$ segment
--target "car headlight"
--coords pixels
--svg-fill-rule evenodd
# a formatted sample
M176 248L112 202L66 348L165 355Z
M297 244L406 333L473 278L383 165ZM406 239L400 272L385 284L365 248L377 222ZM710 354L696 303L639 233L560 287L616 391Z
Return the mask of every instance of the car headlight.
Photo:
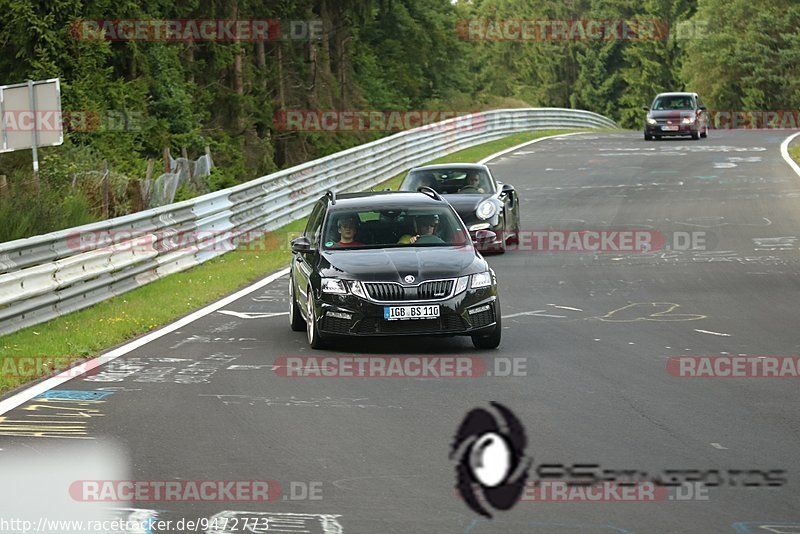
M491 285L492 281L491 273L487 270L486 272L478 273L472 275L471 289L478 288L487 287Z
M656 119L649 117L647 117L646 120L647 124L654 125L658 124L657 123Z
M495 215L497 211L497 206L490 200L486 200L481 202L477 208L476 213L477 217L483 220L489 219Z
M347 294L347 289L345 283L341 280L333 278L321 278L321 288L323 293L332 294Z
M366 291L363 285L360 281L350 281L350 289L353 294L364 299L367 299Z
M464 276L457 279L456 286L454 293L454 295L460 294L462 292L466 290L470 277L468 276Z
M691 124L695 122L695 117L691 116L687 117L684 117L681 122L683 123L681 124Z

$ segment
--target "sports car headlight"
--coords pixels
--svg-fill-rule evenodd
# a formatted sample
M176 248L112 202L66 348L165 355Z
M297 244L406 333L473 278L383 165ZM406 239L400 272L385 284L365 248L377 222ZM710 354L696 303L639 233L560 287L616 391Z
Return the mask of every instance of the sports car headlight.
M487 271L488 272L477 273L472 275L472 279L471 288L480 288L490 286L492 282L491 273Z
M321 278L321 288L323 293L332 294L346 294L347 290L346 286L343 281L338 279L332 278Z
M359 281L350 281L350 289L353 294L364 299L368 299L363 284Z
M681 122L683 123L681 124L691 124L695 122L695 117L691 116L687 116L689 117L684 117Z
M653 125L657 124L657 120L651 117L647 117L646 120L647 124Z
M490 200L485 200L478 205L476 212L477 217L483 220L489 219L495 215L497 211L497 206Z
M470 277L468 276L464 276L457 279L456 286L454 293L454 295L460 294L462 292L466 290Z

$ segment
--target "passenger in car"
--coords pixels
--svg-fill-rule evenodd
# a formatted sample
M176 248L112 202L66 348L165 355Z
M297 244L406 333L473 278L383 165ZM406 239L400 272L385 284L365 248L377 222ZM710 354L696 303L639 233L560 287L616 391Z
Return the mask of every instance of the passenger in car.
M346 217L339 220L337 224L338 231L340 235L340 239L335 245L339 247L345 247L362 246L365 244L355 240L358 230L359 222L356 217Z

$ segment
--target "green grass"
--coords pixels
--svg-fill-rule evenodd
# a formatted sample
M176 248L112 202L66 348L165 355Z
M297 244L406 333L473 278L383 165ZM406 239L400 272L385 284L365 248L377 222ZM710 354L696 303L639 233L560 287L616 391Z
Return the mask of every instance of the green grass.
M789 152L790 156L794 159L794 161L800 164L800 143L795 143L794 145L789 147Z
M105 350L170 322L226 295L287 265L291 256L288 244L290 237L301 231L306 223L304 219L289 224L265 236L260 242L243 247L184 272L178 273L81 311L0 337L0 393L18 386L33 378L49 374L54 365L39 367L34 377L14 373L19 357L36 357L56 362L57 367L62 368L69 362L96 356ZM548 130L515 134L502 139L457 152L429 163L443 163L463 161L477 161L493 153L539 137L564 133L575 130ZM397 189L403 175L399 175L381 184L380 188Z

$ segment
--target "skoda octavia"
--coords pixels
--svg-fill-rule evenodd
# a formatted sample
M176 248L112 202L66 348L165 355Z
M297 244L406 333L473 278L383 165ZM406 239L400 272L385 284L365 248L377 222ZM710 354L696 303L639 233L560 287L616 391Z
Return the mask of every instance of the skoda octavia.
M339 195L329 192L314 204L303 234L292 241L292 259L289 284L290 324L294 331L305 330L312 349L325 348L338 336L470 335L475 348L490 349L499 346L502 332L500 306L494 272L475 247L467 229L450 204L431 188L421 188L420 192L355 193ZM477 242L492 242L497 238L493 231L481 230L474 235Z

